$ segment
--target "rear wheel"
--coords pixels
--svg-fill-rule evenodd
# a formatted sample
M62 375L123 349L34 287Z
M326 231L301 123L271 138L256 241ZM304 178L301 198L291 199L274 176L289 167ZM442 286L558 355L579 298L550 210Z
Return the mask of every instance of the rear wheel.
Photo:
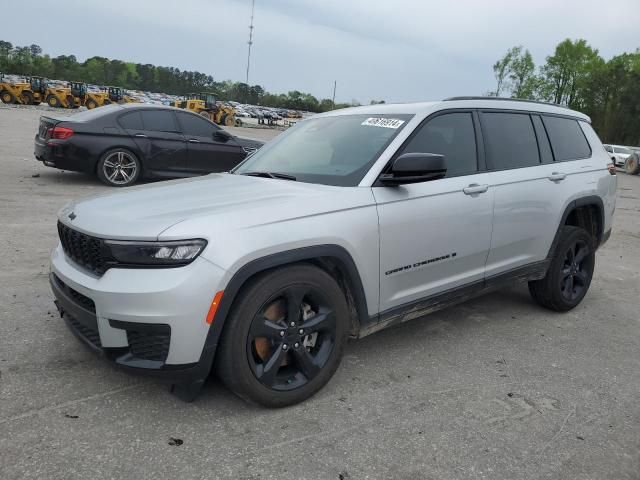
M626 159L625 164L625 170L627 174L636 175L640 172L640 155L636 154L633 154Z
M234 126L235 124L235 118L233 115L227 114L224 119L224 125L227 126Z
M61 104L59 99L54 95L49 95L46 99L47 104L51 107L56 108L60 107Z
M16 102L16 99L14 95L10 92L6 90L1 92L0 93L0 98L4 104L12 104Z
M543 307L557 311L567 311L578 305L586 294L590 285L595 265L595 249L593 237L584 229L572 226L564 226L561 233L561 237L546 275L543 279L529 282L529 290L534 300Z
M34 98L32 93L27 91L26 91L21 94L21 100L23 104L28 105L32 105L34 102Z
M110 186L121 187L129 186L135 183L140 175L141 169L140 162L133 153L125 149L113 149L104 154L98 163L97 170L97 175L102 182Z
M310 397L329 381L339 365L346 341L349 310L343 293L336 281L327 273L312 265L301 264L271 271L257 278L241 291L225 326L216 363L216 371L227 387L240 397L270 407L282 407L300 402Z

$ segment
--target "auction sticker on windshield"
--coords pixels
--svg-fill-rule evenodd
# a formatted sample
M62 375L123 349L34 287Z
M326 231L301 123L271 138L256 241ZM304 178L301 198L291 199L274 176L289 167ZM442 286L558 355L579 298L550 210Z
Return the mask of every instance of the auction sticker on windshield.
M406 121L392 118L376 118L372 117L366 119L361 125L382 127L385 128L389 128L396 129L400 127Z

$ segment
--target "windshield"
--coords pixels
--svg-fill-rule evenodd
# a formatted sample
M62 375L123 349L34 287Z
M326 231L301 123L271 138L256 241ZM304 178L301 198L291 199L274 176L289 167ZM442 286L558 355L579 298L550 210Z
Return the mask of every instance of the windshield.
M300 122L285 133L263 147L232 171L236 174L248 174L254 172L264 172L284 174L292 176L298 181L339 186L355 186L359 183L380 154L406 125L412 115L343 115L313 118Z

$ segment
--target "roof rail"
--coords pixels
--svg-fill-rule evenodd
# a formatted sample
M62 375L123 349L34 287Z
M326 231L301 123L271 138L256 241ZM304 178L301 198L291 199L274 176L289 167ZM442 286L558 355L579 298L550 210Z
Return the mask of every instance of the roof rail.
M530 103L546 105L569 109L567 106L554 103L534 100L513 98L500 97L486 96L457 96L445 98L443 101L470 100L491 100L508 101Z

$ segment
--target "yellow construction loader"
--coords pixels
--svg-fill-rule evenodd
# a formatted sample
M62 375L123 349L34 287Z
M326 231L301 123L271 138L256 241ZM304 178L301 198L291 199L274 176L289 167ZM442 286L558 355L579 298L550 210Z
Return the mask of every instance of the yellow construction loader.
M49 85L46 79L42 77L33 76L27 77L25 81L12 83L7 81L0 81L0 99L5 103L9 103L29 105L38 105L45 100L50 107L55 107L72 108L73 104L69 89Z
M236 122L235 113L235 108L216 102L215 97L212 93L191 93L186 95L184 100L175 101L173 106L191 111L207 118L214 123L227 126L234 126Z

